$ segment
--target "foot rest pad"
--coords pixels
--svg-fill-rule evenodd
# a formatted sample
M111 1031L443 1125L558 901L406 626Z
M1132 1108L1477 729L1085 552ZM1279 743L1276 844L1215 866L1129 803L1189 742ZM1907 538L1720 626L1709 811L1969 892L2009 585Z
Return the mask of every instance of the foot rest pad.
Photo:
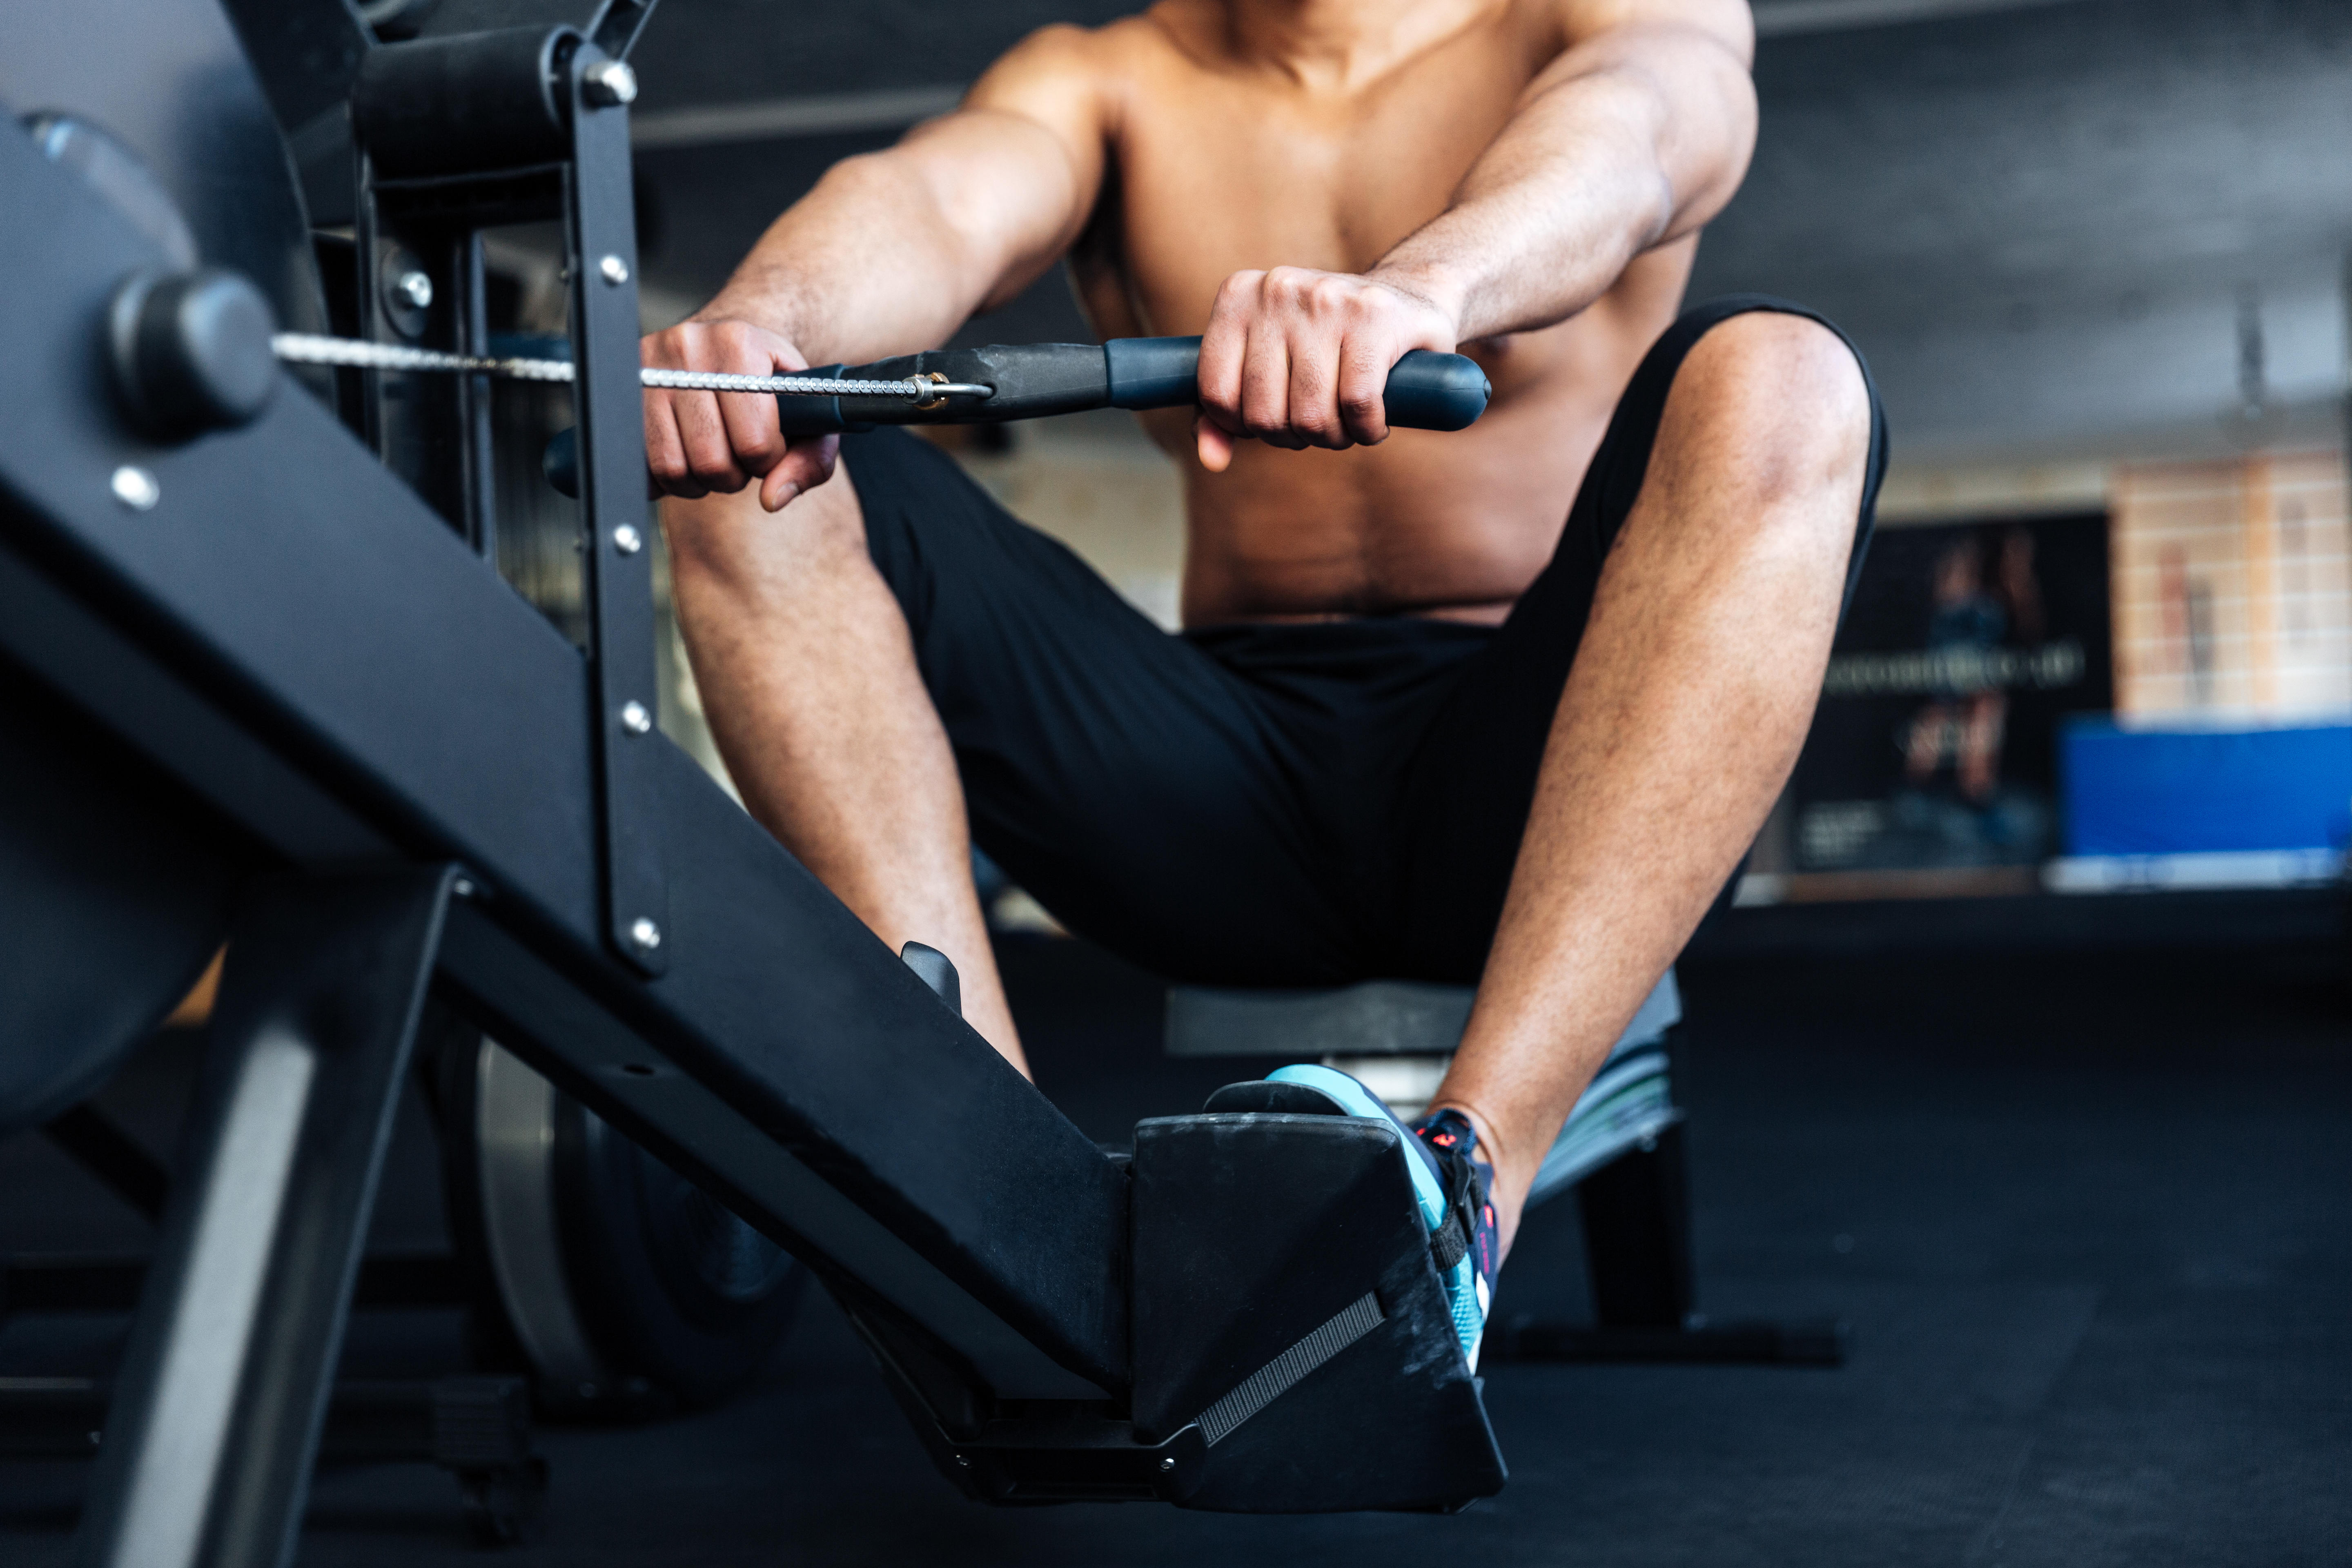
M1391 1124L1325 1115L1245 1113L1155 1119L1138 1124L1131 1175L1133 1417L1138 1441L1154 1444L1197 1426L1206 1449L1182 1478L1181 1505L1223 1511L1265 1512L1454 1509L1500 1489L1507 1474L1475 1380L1465 1367Z

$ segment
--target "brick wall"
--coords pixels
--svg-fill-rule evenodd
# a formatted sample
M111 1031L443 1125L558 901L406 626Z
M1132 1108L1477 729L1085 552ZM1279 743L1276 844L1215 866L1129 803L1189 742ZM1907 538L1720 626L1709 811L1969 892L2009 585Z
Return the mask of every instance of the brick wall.
M2126 718L2155 719L2205 715L2262 721L2340 714L2352 708L2352 537L2347 537L2345 464L2341 452L2326 449L2260 454L2229 461L2124 465L2116 469L2112 490L2112 557L2116 709Z

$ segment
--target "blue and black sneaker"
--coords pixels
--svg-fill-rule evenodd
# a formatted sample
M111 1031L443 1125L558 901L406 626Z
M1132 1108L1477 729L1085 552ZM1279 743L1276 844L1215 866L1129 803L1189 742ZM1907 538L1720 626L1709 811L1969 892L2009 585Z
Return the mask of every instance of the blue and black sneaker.
M1402 1132L1405 1163L1432 1238L1432 1249L1468 1368L1475 1373L1498 1262L1496 1216L1489 1195L1493 1173L1490 1164L1475 1160L1476 1134L1466 1118L1452 1109L1442 1109L1411 1125L1402 1121L1381 1098L1350 1075L1318 1065L1297 1065L1277 1069L1265 1080L1317 1090L1347 1115L1388 1120Z

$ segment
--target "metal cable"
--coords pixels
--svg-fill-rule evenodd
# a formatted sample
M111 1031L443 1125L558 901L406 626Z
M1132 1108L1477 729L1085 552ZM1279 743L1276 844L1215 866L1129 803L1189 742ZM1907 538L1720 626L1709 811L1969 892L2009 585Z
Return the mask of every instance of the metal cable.
M576 379L575 364L569 361L520 357L483 357L313 334L282 333L272 335L272 349L278 359L290 363L402 372L482 374L507 379L570 384ZM806 376L760 376L644 368L639 373L644 386L673 389L826 396L851 395L896 396L920 403L953 396L989 398L995 389L985 384L940 382L920 377L899 380L836 380Z

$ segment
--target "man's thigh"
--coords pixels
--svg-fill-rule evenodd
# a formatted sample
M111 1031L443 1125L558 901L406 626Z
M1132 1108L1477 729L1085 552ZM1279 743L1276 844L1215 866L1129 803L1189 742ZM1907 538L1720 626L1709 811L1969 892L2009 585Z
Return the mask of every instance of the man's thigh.
M1276 732L1244 683L1199 649L1137 612L1066 546L1013 518L939 450L898 431L847 438L843 450L861 499L870 554L907 616L920 673L955 752L976 843L1072 929L1170 978L1266 984L1337 971L1348 935L1341 915L1312 874L1311 837Z
M1641 491L1675 376L1696 344L1715 326L1750 310L1775 310L1801 315L1836 329L1811 310L1759 296L1735 296L1693 307L1660 337L1630 382L1575 500L1555 556L1517 604L1494 640L1468 667L1421 745L1402 788L1399 949L1414 973L1471 984L1477 980L1499 919L1554 717L1582 637L1608 553ZM1869 467L1847 578L1848 602L1864 563L1886 452L1883 413L1873 384Z

